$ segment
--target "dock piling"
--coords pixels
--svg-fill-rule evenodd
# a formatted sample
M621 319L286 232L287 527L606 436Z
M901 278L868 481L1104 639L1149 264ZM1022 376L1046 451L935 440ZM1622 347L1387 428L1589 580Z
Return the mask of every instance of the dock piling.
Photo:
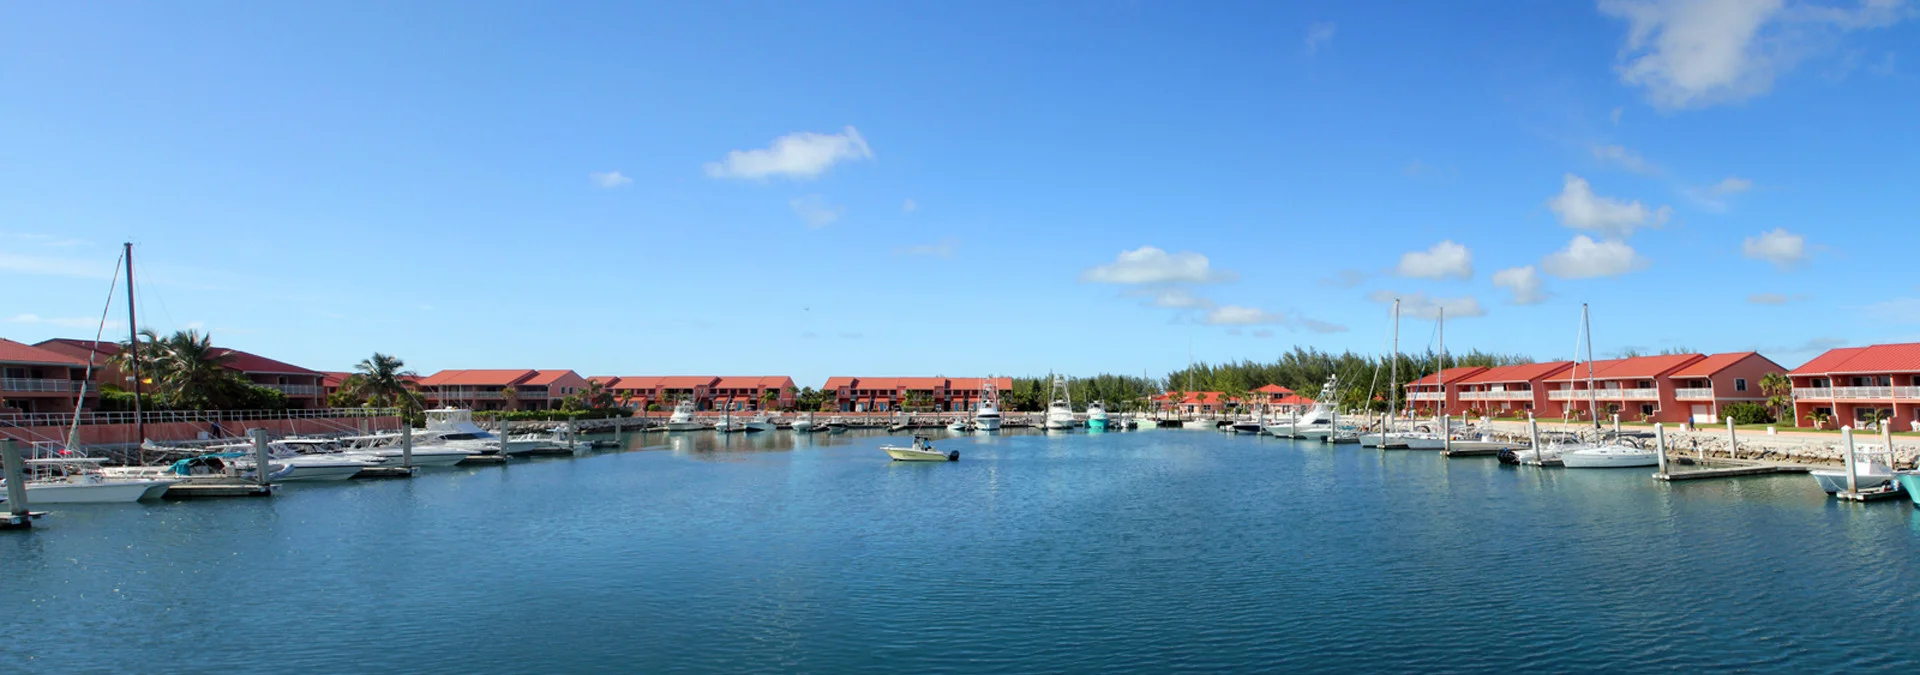
M1529 412L1528 423L1528 430L1530 443L1534 451L1535 464L1539 464L1542 460L1542 450L1540 437L1536 419Z
M1613 430L1617 438L1621 431L1620 413L1612 413L1611 415Z
M411 469L412 464L413 437L411 423L405 423L402 429L402 451L403 467Z
M252 439L254 447L257 483L262 487L266 487L270 481L271 467L269 461L266 429L250 429L248 433Z
M0 463L3 467L6 489L9 517L0 523L0 528L31 528L31 519L37 515L30 512L25 488L24 463L15 439L0 439Z
M1858 493L1857 486L1855 447L1852 431L1852 426L1842 426L1841 432L1843 439L1844 461L1847 474L1847 494L1853 495Z
M1442 414L1442 433L1443 453L1451 452L1451 416Z
M1658 461L1658 472L1661 474L1668 474L1668 467L1667 444L1663 423L1654 423L1654 429L1655 439Z
M1726 421L1727 430L1729 438L1729 459L1737 459L1737 434L1735 426L1735 421L1732 417L1728 417Z

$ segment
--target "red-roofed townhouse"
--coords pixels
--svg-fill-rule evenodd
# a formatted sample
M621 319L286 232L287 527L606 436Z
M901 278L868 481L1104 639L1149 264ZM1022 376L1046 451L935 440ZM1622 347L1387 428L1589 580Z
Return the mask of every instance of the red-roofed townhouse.
M325 402L324 373L244 351L228 348L215 348L211 353L222 360L222 367L240 374L252 384L278 390L287 397L289 407L299 409L324 408ZM131 390L130 374L105 366L107 359L119 353L121 345L112 342L62 338L40 342L37 347L62 354L85 363L90 357L96 365L94 369L94 383L111 384L123 390Z
M506 369L502 370L443 370L421 380L422 394L431 407L454 406L480 410L542 410L559 408L565 397L579 393L586 386L586 380L571 370Z
M1458 389L1454 384L1487 369L1481 366L1457 366L1434 373L1408 383L1405 388L1408 405L1417 415L1437 415L1442 409L1448 414L1454 414L1465 409L1459 405Z
M792 406L794 402L794 381L788 376L720 376L712 386L712 396L719 409L739 411L757 411L763 408L774 410Z
M1179 400L1175 400L1169 392L1153 396L1151 401L1157 409L1178 414L1214 414L1224 411L1228 402L1223 393L1215 391L1201 391L1197 392L1183 392Z
M1452 414L1463 412L1477 416L1520 416L1530 411L1544 410L1548 404L1547 391L1544 383L1547 376L1571 366L1569 360L1543 363L1519 364L1487 368L1463 378L1449 388L1454 390L1459 410L1448 410Z
M1723 406L1740 402L1764 403L1767 397L1760 389L1760 380L1768 375L1787 372L1785 368L1756 352L1748 351L1709 355L1686 365L1666 376L1673 385L1675 401L1684 408L1685 418L1696 424L1718 424Z
M916 408L943 411L965 411L980 400L987 378L903 377L841 377L830 377L822 389L834 393L836 409L845 412L880 412L898 410L911 401ZM999 392L1012 388L1011 377L990 378Z
M343 387L346 380L353 375L353 373L334 371L322 371L324 377L322 383L323 397L329 399Z
M23 413L60 413L73 411L79 395L84 390L89 397L98 396L94 388L85 386L87 362L58 352L0 338L0 412Z
M1875 419L1879 413L1886 412L1896 430L1920 430L1920 343L1905 343L1831 349L1788 373L1793 385L1794 412L1797 426L1813 426L1809 416L1819 413L1830 417L1825 429L1847 424L1857 428Z
M622 405L637 410L669 410L681 400L693 400L698 410L713 410L712 392L720 378L713 376L620 376L613 379L608 388Z
M1670 376L1687 366L1704 358L1702 354L1671 354L1573 363L1545 377L1549 404L1536 415L1543 417L1560 417L1564 419L1594 419L1590 413L1596 408L1599 420L1606 422L1614 412L1620 414L1623 421L1683 422L1689 419L1690 409L1681 407L1677 400L1675 381ZM1588 385L1590 368L1594 391L1589 394Z

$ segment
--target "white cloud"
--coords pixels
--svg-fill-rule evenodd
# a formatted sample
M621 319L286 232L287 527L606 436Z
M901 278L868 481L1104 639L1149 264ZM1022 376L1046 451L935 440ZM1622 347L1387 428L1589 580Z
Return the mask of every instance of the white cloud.
M1372 292L1367 296L1372 301L1389 304L1398 299L1401 304L1401 314L1428 319L1438 319L1443 308L1448 318L1464 318L1485 316L1486 312L1476 298L1469 296L1454 298L1431 297L1422 292L1401 294L1385 289Z
M1809 296L1802 294L1789 295L1777 293L1752 293L1747 298L1747 302L1751 304L1770 305L1780 305L1807 300Z
M1353 288L1364 282L1367 277L1365 272L1355 269L1343 269L1336 272L1333 277L1321 279L1318 284L1323 287L1338 288Z
M1202 322L1209 325L1241 325L1280 324L1286 322L1287 318L1283 313L1271 312L1257 308L1229 305L1212 308L1202 317Z
M1591 150L1595 159L1605 163L1609 163L1635 173L1651 175L1659 173L1659 169L1633 150L1619 145L1593 145Z
M1113 262L1087 269L1080 274L1080 280L1085 282L1119 284L1200 283L1230 281L1238 277L1230 272L1211 269L1207 256L1192 252L1169 253L1153 246L1143 246L1134 250L1121 252Z
M1667 109L1694 108L1741 101L1767 92L1778 75L1790 69L1797 60L1831 45L1821 32L1880 27L1896 23L1908 14L1901 0L1865 0L1856 8L1829 7L1805 3L1786 4L1785 0L1601 0L1600 12L1628 22L1626 41L1617 57L1616 70L1624 82L1643 87L1651 103Z
M1650 263L1624 242L1616 240L1596 241L1585 235L1576 235L1565 249L1550 254L1543 259L1540 266L1545 273L1562 278L1574 279L1617 276L1645 268Z
M1182 287L1161 287L1157 288L1141 288L1128 291L1126 295L1146 298L1146 304L1155 307L1173 309L1189 309L1212 308L1215 303Z
M1604 234L1623 237L1631 235L1635 229L1642 227L1657 227L1665 223L1671 215L1671 208L1663 206L1656 210L1650 210L1638 201L1626 202L1595 194L1587 180L1569 173L1564 178L1563 191L1546 203L1563 225L1572 228L1595 231Z
M1614 107L1610 113L1609 117L1613 125L1618 125L1620 122L1624 112L1624 107Z
M828 204L822 196L815 194L810 194L790 200L790 207L812 228L818 228L823 227L837 220L845 211L845 207Z
M609 172L594 172L589 175L592 182L596 185L603 188L615 188L630 184L633 181L618 171L613 171Z
M117 265L111 267L99 261L89 261L34 255L23 255L0 253L0 273L7 272L28 275L55 276L84 279L105 280L112 278L117 270ZM148 280L153 279L149 273Z
M55 326L69 328L92 328L100 326L102 321L98 318L86 317L44 317L29 313L23 313L6 319L11 323ZM117 328L125 324L115 320L106 320L105 327L109 329Z
M1742 254L1748 258L1769 261L1782 270L1788 270L1803 262L1807 256L1805 237L1791 233L1783 228L1778 228L1755 237L1744 238L1742 246Z
M1707 188L1708 192L1715 195L1723 196L1747 192L1752 186L1751 180L1730 176Z
M1544 290L1543 280L1533 265L1501 270L1492 275L1492 282L1497 286L1507 289L1511 294L1511 303L1519 305L1531 305L1543 302L1552 296Z
M1448 240L1444 240L1423 251L1414 251L1403 254L1395 270L1396 274L1403 277L1436 279L1466 279L1472 276L1472 257L1467 247Z
M1685 192L1702 207L1713 212L1722 212L1728 209L1727 197L1749 191L1752 187L1751 180L1730 176L1712 185L1689 188Z
M1324 334L1345 332L1349 330L1347 326L1303 317L1299 322L1301 326L1312 332ZM1271 335L1270 331L1257 331L1255 337L1267 337ZM1264 332L1268 335L1261 335Z
M1305 50L1308 56L1314 56L1322 49L1330 44L1335 36L1337 25L1332 22L1315 22L1309 28L1304 41Z
M904 247L895 249L896 255L911 256L928 256L942 258L951 258L959 246L958 240L949 237L932 244L923 244Z
M914 199L908 198L903 201L902 208L902 213L911 213L918 210L919 206Z
M704 167L706 175L717 178L763 179L776 176L802 180L816 178L838 162L874 158L873 153L865 140L853 126L847 126L840 134L824 134L812 132L797 132L775 139L768 148L730 151L721 161L707 163Z

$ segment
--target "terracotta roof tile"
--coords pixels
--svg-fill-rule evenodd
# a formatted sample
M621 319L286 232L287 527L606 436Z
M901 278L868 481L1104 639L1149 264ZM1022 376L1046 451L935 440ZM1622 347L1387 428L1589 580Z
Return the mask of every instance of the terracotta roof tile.
M1553 362L1521 364L1493 367L1463 378L1456 383L1460 384L1496 383L1515 382L1530 382L1572 365L1570 361L1555 361Z
M1274 384L1270 384L1252 390L1255 392L1273 394L1289 394L1294 392L1285 387Z
M1699 354L1675 354L1592 361L1592 378L1598 380L1627 379L1653 379L1667 374L1706 357ZM1546 380L1566 381L1570 379L1583 380L1587 378L1589 368L1585 362L1573 362L1566 367L1547 375Z
M0 337L0 362L22 364L38 364L77 367L87 367L86 362L49 350L6 339Z
M423 379L419 384L430 387L453 386L501 386L516 385L533 376L536 371L529 369L519 370L443 370Z
M1752 351L1714 354L1693 362L1670 374L1671 378L1701 378L1710 377L1751 357L1766 358ZM1778 364L1772 364L1777 368Z
M1833 349L1791 371L1792 375L1834 374L1920 373L1920 343L1900 343Z
M550 385L569 375L579 377L572 370L536 370L531 378L515 384L519 385L536 386Z
M1456 366L1437 373L1431 374L1407 384L1406 386L1429 386L1441 384L1440 378L1444 375L1444 382L1448 384L1458 383L1487 369L1482 366Z
M321 372L239 350L227 348L215 348L214 353L224 357L222 365L230 369L245 373L296 374L301 375L321 375Z

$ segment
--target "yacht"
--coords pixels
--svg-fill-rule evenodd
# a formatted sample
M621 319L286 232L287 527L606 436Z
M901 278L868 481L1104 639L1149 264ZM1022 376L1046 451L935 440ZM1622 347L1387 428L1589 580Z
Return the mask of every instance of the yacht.
M1337 374L1328 378L1314 404L1296 417L1285 421L1277 421L1263 429L1268 433L1281 437L1323 440L1332 432L1336 421L1337 414L1333 407L1337 392Z
M329 481L350 479L365 469L381 465L383 461L370 461L339 454L303 455L287 445L276 441L268 443L268 461L271 473L275 480L288 481ZM240 471L252 471L255 463L252 444L232 444L208 448L218 454L233 454L227 463Z
M1109 423L1109 417L1103 402L1097 400L1088 404L1087 411L1087 425L1090 431L1106 431Z
M338 439L316 438L286 438L277 442L303 455L319 455L332 454L384 466L402 466L407 452L400 446L404 441L397 433L348 437ZM435 467L452 466L478 453L472 450L437 444L422 444L417 437L411 452L411 465L417 467Z
M807 433L813 431L816 426L810 415L803 417L796 417L790 425L790 429L794 432L799 433Z
M1658 456L1654 451L1617 441L1609 443L1589 446L1569 450L1559 454L1564 468L1625 468L1658 466ZM1844 488L1844 471L1841 480Z
M1053 379L1053 391L1055 397L1052 403L1048 406L1043 419L1043 427L1047 430L1071 430L1078 426L1071 406L1066 382L1064 377L1056 375Z
M179 479L159 476L110 476L100 470L105 458L75 457L25 459L26 477L25 484L27 504L127 503L160 498Z
M768 413L763 412L752 417L745 425L748 432L762 432L773 431L778 428Z
M915 436L911 446L907 447L883 445L882 449L895 461L957 461L959 457L959 452L942 453L932 446L929 439L925 437Z
M983 431L996 431L1000 429L1002 420L996 386L991 378L983 378L982 385L982 400L977 404L974 414L974 425L976 429Z
M693 431L709 429L711 425L701 423L695 420L695 406L693 400L683 400L676 405L666 425L667 431L674 432Z
M500 437L476 425L471 418L471 410L450 407L425 411L427 425L425 430L414 432L416 450L425 445L436 445L468 450L484 455L499 454L518 456L532 452L538 446L534 441L508 439L503 445Z

